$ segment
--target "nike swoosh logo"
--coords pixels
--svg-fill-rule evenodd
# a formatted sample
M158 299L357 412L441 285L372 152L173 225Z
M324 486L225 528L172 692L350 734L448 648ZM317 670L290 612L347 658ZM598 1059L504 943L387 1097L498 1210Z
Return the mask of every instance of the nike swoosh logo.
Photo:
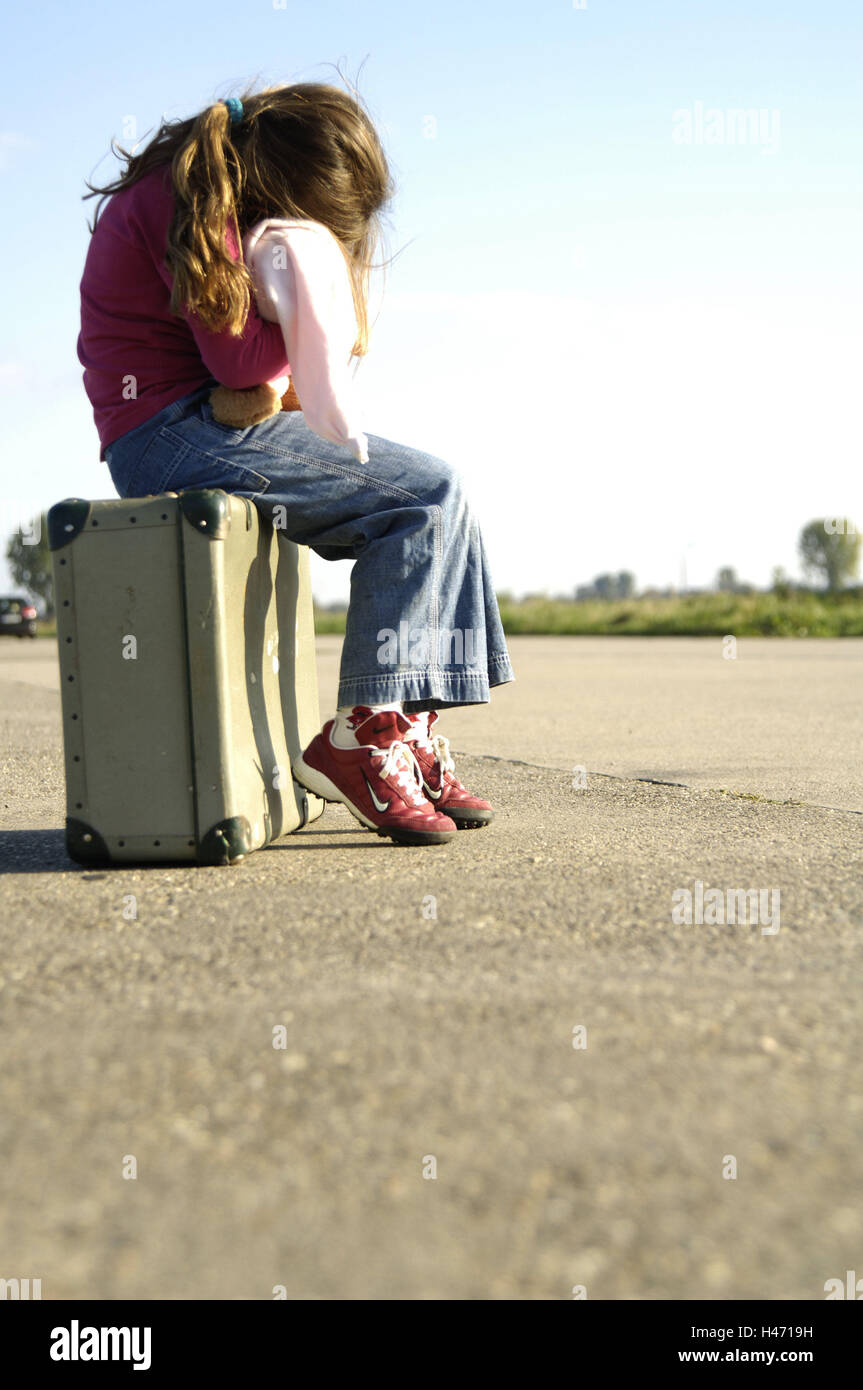
M372 801L375 807L380 813L384 813L390 809L390 801L382 801L378 799L364 772L362 775Z
M427 796L434 801L439 800L443 793L443 788L436 790L432 789L424 778L423 785Z

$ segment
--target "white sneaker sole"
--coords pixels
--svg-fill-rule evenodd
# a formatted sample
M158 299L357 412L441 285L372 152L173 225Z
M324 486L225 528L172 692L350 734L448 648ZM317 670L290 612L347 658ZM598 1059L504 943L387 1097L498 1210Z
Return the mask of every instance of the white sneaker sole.
M378 830L378 826L365 816L327 776L309 765L299 756L292 765L292 771L295 778L303 786L328 802L343 804L360 823L369 829Z

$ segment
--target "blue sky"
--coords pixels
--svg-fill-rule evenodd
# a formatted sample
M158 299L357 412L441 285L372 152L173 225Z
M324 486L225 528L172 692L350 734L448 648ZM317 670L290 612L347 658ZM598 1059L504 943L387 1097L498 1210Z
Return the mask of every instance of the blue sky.
M335 63L358 84L383 137L399 189L388 220L388 251L402 251L376 290L372 351L357 373L369 430L448 458L462 470L483 524L494 576L501 590L566 592L605 569L632 569L641 584L711 583L720 564L766 584L775 564L797 573L797 531L812 515L851 515L863 527L858 414L861 304L861 13L851 2L628 0L536 0L535 4L311 0L60 5L51 0L4 18L5 73L0 145L6 290L0 380L3 402L3 520L70 495L111 496L77 362L78 290L93 204L80 202L85 177L109 178L108 142L134 119L140 136L166 115L186 115L252 81L336 80ZM325 601L347 596L349 568L314 560L315 592Z

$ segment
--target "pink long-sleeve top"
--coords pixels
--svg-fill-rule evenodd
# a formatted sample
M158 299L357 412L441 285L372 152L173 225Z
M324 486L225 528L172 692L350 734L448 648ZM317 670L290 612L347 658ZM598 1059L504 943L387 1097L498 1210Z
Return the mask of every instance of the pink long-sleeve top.
M290 373L281 325L262 319L253 299L242 336L209 332L193 314L173 315L169 307L173 277L164 264L168 232L174 209L170 165L151 171L132 187L114 194L105 205L90 241L81 283L81 329L78 340L78 356L84 368L84 385L93 409L103 461L106 446L211 378L230 388L248 388ZM236 231L229 226L226 245L233 260L241 257Z

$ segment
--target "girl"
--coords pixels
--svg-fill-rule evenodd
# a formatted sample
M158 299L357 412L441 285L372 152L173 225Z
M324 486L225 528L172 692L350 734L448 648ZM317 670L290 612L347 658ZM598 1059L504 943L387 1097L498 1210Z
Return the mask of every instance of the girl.
M215 387L250 388L289 372L281 328L261 318L242 253L242 236L263 218L302 219L319 223L337 239L348 266L358 331L351 357L368 352L368 280L380 228L379 216L395 191L379 137L358 100L327 84L297 83L215 103L192 119L164 123L141 154L127 154L122 176L84 196L100 195L81 284L82 315L78 351L105 461L119 496L134 497L207 485L247 496L271 519L276 506L285 535L329 560L354 558L336 714L293 765L296 780L327 800L343 802L362 824L401 843L437 843L492 820L491 805L467 792L455 775L447 740L434 730L438 708L488 702L490 687L514 680L478 526L454 470L437 457L368 434L366 463L311 431L301 409L286 410L241 430L216 421L209 398Z

